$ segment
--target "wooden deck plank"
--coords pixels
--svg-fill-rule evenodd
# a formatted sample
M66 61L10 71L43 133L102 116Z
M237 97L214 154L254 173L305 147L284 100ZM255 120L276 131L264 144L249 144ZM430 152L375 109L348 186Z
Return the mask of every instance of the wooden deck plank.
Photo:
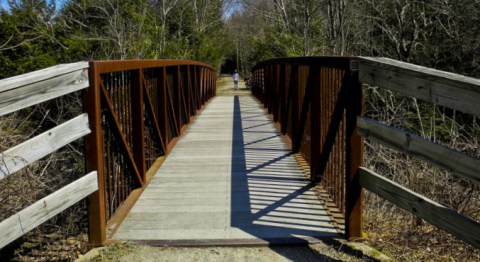
M114 240L126 240L173 245L178 244L220 244L224 243L263 244L297 242L312 242L340 236L298 164L272 123L257 102L250 96L233 97L229 96L220 96L213 99L205 108L181 138L112 238Z

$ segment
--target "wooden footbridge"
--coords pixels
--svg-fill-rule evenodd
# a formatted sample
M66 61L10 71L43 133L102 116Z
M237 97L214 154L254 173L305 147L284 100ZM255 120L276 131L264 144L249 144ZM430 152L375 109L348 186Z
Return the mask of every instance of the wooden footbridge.
M339 237L339 233L328 216L323 206L293 155L283 141L279 132L255 99L249 96L217 96L210 101L182 136L154 177L135 204L117 231L113 235L113 240L129 240L146 241L158 244L213 244L217 245L234 244L252 244L316 240L335 237Z
M216 95L217 74L209 65L192 61L163 60L101 61L63 65L0 81L0 116L83 89L84 113L32 139L5 151L0 156L0 180L77 139L85 137L85 151L86 175L0 223L0 248L83 198L89 197L89 235L92 245L101 245L114 241L135 241L157 245L239 245L293 243L309 243L334 238L362 238L362 188L369 190L476 247L480 247L480 226L478 222L395 183L363 167L363 137L376 141L449 170L466 179L480 182L480 164L479 160L362 116L363 105L362 84L375 85L447 107L476 115L480 114L480 80L474 79L383 58L309 57L278 59L262 62L253 69L252 89Z

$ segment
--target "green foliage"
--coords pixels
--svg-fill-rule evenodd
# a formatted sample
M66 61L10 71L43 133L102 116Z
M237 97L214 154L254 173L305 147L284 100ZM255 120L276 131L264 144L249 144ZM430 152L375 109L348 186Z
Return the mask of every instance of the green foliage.
M170 20L165 21L165 48L159 52L161 57L190 59L202 61L210 64L214 66L220 66L228 50L222 43L226 42L227 35L223 33L222 8L223 0L193 1L180 0L176 8L169 13Z
M480 11L480 2L471 0L441 1L340 0L336 1L240 0L241 8L237 8L228 18L224 18L224 5L231 1L223 0L67 0L59 11L55 6L56 1L38 0L9 0L7 9L0 9L0 79L64 62L97 59L163 59L195 59L219 66L227 59L237 61L237 44L239 48L238 59L244 68L251 67L258 61L274 57L343 54L385 56L441 69L474 76L480 75Z
M71 62L83 60L120 59L193 59L220 66L226 56L227 48L221 44L227 37L223 30L222 9L224 0L191 1L187 0L170 1L166 0L70 0L65 2L60 11L55 8L55 1L48 2L44 0L20 1L9 1L9 9L0 9L0 79L65 62ZM169 6L168 13L163 15L163 5Z
M259 0L255 1L243 0L243 4L242 9L232 14L226 22L229 33L235 42L239 43L240 48L239 52L240 68L243 71L247 71L258 62L264 60L277 57L288 57L322 55L326 45L325 17L321 11L324 4L319 1L287 1ZM235 60L237 54L231 54L231 60Z
M0 78L16 75L46 67L56 64L60 56L62 48L60 44L56 41L56 29L52 22L54 18L55 10L54 6L49 5L44 1L10 1L10 11L4 10L0 10Z

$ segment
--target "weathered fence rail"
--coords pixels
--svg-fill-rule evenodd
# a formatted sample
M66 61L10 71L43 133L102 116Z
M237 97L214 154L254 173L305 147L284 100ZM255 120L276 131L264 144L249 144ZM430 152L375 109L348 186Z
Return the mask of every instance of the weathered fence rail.
M480 160L406 132L383 124L375 120L362 117L363 97L360 82L373 86L377 86L432 103L475 115L480 115L480 80L384 58L309 57L277 59L261 62L253 69L252 92L262 103L278 124L282 133L292 141L293 151L301 153L310 165L311 179L319 181L345 219L345 232L348 238L361 237L362 209L362 187L463 240L475 247L480 248L480 224L476 221L414 192L362 166L362 140L358 135L375 141L404 153L417 157L476 183L480 182Z
M88 62L61 65L8 79L0 80L0 116L68 94L88 87ZM89 195L98 189L96 170L92 170L88 174L53 193L41 199L19 212L0 222L0 249L26 233ZM5 151L0 154L0 179L4 179L40 159L50 154L74 141L83 137L91 132L89 127L88 116L84 113L70 120Z
M84 89L84 113L0 154L0 180L6 177L79 138L85 137L85 155L87 175L51 194L0 223L0 249L6 245L47 220L89 195L89 234L91 245L101 245L105 243L107 234L107 224L115 220L122 220L128 208L125 203L133 200L139 194L133 194L148 182L149 174L153 174L185 128L204 103L215 95L216 73L210 66L199 62L183 60L131 60L127 61L105 61L85 62L61 65L0 81L0 116Z
M480 115L480 80L385 58L359 58L359 80L371 86L376 86L390 90L428 102L443 106L466 113ZM461 239L475 247L480 249L480 223L441 204L437 203L406 188L366 168L360 168L359 173L360 184L365 188L388 200L394 204ZM390 127L368 118L358 117L357 121L359 133L364 137L375 141L383 145L409 155L426 161L432 164L450 171L455 174L476 183L480 183L480 160L405 131Z

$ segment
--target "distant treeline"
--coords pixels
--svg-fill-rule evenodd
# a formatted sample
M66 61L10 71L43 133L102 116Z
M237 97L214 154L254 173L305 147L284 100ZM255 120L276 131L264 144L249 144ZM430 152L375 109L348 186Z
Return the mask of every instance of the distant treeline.
M228 44L224 44L226 37L223 30L225 22L223 16L224 0L67 0L60 6L56 6L56 1L36 0L11 0L0 12L0 79L46 67L59 63L95 59L191 59L203 61L218 67L224 59Z
M326 55L382 56L435 68L480 77L480 1L466 0L445 1L441 0L238 0L243 8L232 15L229 22L240 44L240 52L244 67L248 68L257 61L272 57Z
M57 7L54 0L9 0L0 11L0 78L22 73L64 62L94 59L193 59L206 62L218 68L228 60L240 69L244 76L256 62L273 57L327 55L349 55L382 56L473 76L480 76L480 1L466 0L447 1L443 0L420 1L416 0L67 0Z

